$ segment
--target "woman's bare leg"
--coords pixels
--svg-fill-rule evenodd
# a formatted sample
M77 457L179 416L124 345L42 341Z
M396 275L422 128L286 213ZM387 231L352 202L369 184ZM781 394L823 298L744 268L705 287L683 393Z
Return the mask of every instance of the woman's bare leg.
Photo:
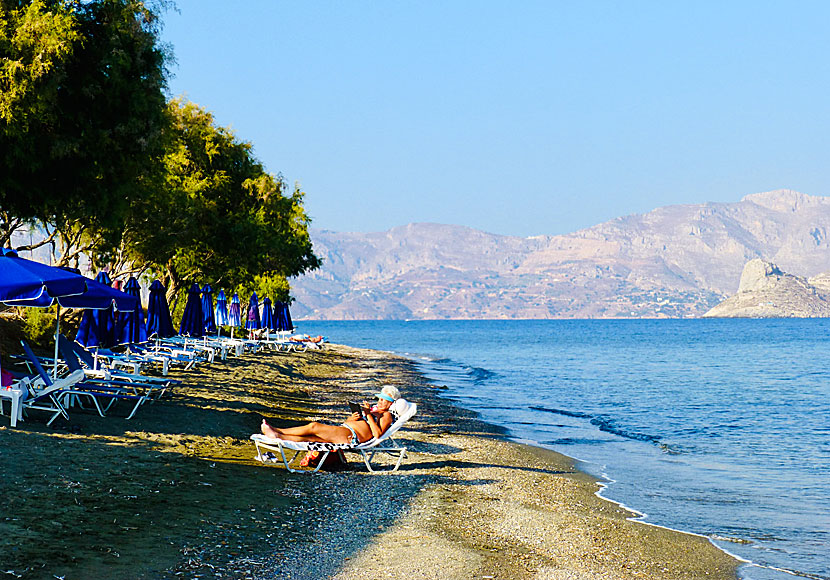
M351 432L346 427L323 424L324 423L313 422L300 426L282 429L278 429L271 427L264 419L261 426L262 433L270 437L283 439L293 441L313 441L339 443L346 443L350 440Z

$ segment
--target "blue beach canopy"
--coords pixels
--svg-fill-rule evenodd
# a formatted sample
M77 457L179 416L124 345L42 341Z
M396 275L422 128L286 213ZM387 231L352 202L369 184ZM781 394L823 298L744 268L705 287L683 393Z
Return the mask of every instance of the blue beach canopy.
M261 323L257 296L255 291L250 298L248 310L247 312L246 329L252 330L261 328Z
M138 306L138 300L129 294L110 287L95 280L88 279L77 273L86 283L87 289L83 294L52 297L45 292L35 299L6 302L10 305L43 308L47 308L56 303L64 308L105 310L114 306L121 312L133 312ZM69 273L78 272L73 269L66 269Z
M124 311L119 307L118 321L116 327L116 341L120 344L145 342L147 339L147 333L143 310L140 304L140 287L136 277L131 277L124 286L124 293L134 297L136 301L136 308L131 312Z
M229 316L228 325L236 327L241 326L241 307L239 298L237 293L234 293L233 297L232 297L229 309Z
M86 301L80 296L75 299L77 306L66 302L61 303L62 306L87 308L83 315L75 340L80 344L88 347L95 346L109 347L115 344L115 317L113 306L116 294L124 307L130 310L135 310L137 302L135 298L110 287L112 281L107 272L103 271L96 276L93 284L87 284L93 289L86 292L91 295ZM98 294L99 301L94 305L93 294ZM80 306L86 302L87 306Z
M148 305L147 324L147 330L148 336L156 336L161 338L173 337L176 333L173 326L166 297L166 288L159 280L155 280L151 285Z
M278 330L283 331L293 331L293 325L287 303L280 301L276 301L274 308L274 314L277 321Z
M204 335L204 317L202 309L201 295L201 291L198 284L193 283L188 293L188 297L180 325L179 334L194 337L200 337Z
M272 302L268 296L263 301L262 317L261 320L262 328L266 328L274 331L278 330L276 324L273 313Z
M217 328L215 320L213 304L212 291L211 285L207 284L202 289L202 297L203 325L205 334L212 334L217 332Z
M215 323L217 327L226 326L229 324L229 319L227 301L223 288L222 288L217 296L215 310Z
M13 250L3 247L0 251L0 301L12 306L26 306L25 302L35 301L44 298L51 304L52 299L80 295L87 291L89 280L79 274L43 264L22 258ZM58 368L55 364L55 374Z
M0 301L14 306L18 301L35 300L43 296L53 298L81 294L87 291L87 279L79 274L18 257L15 251L3 248L0 252Z
M283 314L286 324L286 331L293 331L294 329L293 322L291 318L289 306L289 302L283 302L283 308L284 312Z
M284 304L280 301L276 301L274 304L274 315L278 331L283 331L287 330L287 322L284 316Z

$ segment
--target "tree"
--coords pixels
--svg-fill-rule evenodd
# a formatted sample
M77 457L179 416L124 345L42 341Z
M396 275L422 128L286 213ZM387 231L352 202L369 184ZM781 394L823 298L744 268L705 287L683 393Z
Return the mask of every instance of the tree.
M254 157L250 143L238 141L230 130L215 126L212 115L192 103L175 100L168 105L171 126L163 180L150 196L134 200L123 243L125 254L137 267L149 268L162 277L170 298L193 282L223 285L228 288L263 289L285 288L284 294L275 298L287 299L287 278L318 267L321 263L313 253L308 231L309 220L302 205L304 193L296 187L289 193L284 179L268 174Z
M36 220L72 229L77 221L100 232L120 232L132 197L144 194L163 153L163 131L165 124L165 53L158 40L158 17L139 0L0 0L0 151L0 208L5 211L0 238L21 221Z

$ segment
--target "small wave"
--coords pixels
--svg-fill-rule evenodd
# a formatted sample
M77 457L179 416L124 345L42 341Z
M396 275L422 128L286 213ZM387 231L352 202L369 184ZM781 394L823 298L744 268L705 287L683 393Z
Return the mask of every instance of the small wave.
M450 358L436 358L428 356L420 356L419 361L440 367L444 367L444 372L460 372L477 384L486 381L498 375L495 372L481 367L470 366L454 360Z
M830 577L826 576L793 570L785 568L768 565L759 564L751 561L747 566L757 568L778 571L795 577L806 578L812 580L830 580Z
M478 384L486 381L492 378L497 375L492 371L479 367L466 367L467 375L472 379L474 383Z
M646 442L658 445L663 451L671 453L679 453L680 451L671 447L666 444L661 444L660 437L626 430L616 426L613 421L606 417L600 416L594 416L581 412L547 407L533 406L532 410L583 419L588 419L590 423L595 426L601 431L615 435L626 439Z
M610 441L603 439L580 438L576 437L566 437L557 439L540 442L544 445L591 445L607 443Z
M530 409L538 411L543 412L561 415L570 417L591 419L593 417L591 415L584 413L559 409L536 406L531 406Z
M617 435L623 438L627 439L647 442L656 444L660 444L660 437L626 430L618 427L609 419L602 416L591 418L590 423L594 425L601 431Z
M710 536L713 540L739 544L749 545L753 544L753 541L748 539L736 537L732 537L720 535L715 534L715 535Z

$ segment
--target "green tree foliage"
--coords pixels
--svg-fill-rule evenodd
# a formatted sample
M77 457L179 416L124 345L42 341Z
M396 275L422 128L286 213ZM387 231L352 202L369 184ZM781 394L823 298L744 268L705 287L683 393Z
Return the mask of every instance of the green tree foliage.
M163 132L165 121L165 54L158 40L158 19L140 0L0 0L0 152L0 208L18 220L39 220L69 228L75 220L96 228L99 232L120 230L132 197L143 194L163 152Z
M302 205L304 194L297 187L289 193L285 181L267 173L253 155L251 145L237 140L229 130L215 126L212 115L194 104L175 100L169 104L171 131L167 153L164 158L164 180L151 195L135 200L124 239L124 246L131 259L150 268L163 278L171 297L185 291L190 284L210 282L215 287L266 290L283 289L280 298L287 298L287 278L320 266L320 261L313 253L308 231L309 220Z

